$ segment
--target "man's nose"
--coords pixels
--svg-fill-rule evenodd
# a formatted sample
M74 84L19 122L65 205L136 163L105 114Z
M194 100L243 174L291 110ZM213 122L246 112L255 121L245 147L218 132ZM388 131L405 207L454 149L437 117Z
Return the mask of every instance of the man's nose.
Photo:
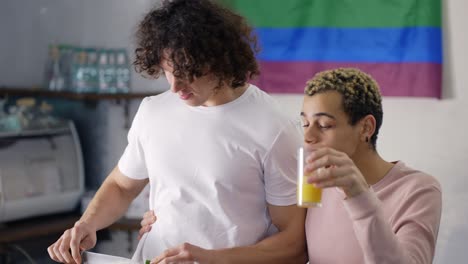
M317 135L317 131L314 131L314 129L311 125L310 127L307 127L304 131L304 143L308 144L317 144L319 141L319 136Z
M174 79L170 85L171 88L170 88L173 93L176 93L185 88L185 84L181 81L174 78Z

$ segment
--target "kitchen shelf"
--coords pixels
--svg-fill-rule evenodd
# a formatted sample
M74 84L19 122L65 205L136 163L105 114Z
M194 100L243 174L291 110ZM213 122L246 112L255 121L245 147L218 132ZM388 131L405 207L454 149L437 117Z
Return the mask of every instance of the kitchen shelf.
M4 132L5 131L0 132L0 139L3 138L14 138L25 137L46 136L50 136L68 133L70 133L70 129L68 127L66 128L55 128L47 129L27 130L18 131Z
M134 99L142 99L148 96L158 95L163 92L154 91L154 92L134 93L136 92L126 93L114 93L110 94L100 93L77 93L66 91L51 91L43 89L39 87L26 88L16 87L15 88L0 86L0 98L5 97L38 97L63 99L79 101L83 101L86 106L95 107L101 100L114 100L118 104L123 101L124 118L125 122L124 127L127 130L130 126L130 114L129 116L130 101Z
M0 87L0 96L25 96L38 97L59 98L75 100L85 100L90 101L105 100L114 99L119 100L140 99L145 97L159 94L160 92L134 93L118 93L114 94L96 93L77 93L61 91L50 91L37 88L38 89L30 88L10 88Z

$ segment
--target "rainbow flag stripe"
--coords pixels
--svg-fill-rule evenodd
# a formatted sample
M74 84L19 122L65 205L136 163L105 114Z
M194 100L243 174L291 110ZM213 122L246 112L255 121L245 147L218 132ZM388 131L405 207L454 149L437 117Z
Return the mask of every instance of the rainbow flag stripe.
M441 0L435 0L320 0L219 0L227 6L246 17L254 26L259 37L261 51L258 56L262 71L261 75L255 82L264 90L275 93L302 93L306 81L319 71L339 67L357 67L369 73L379 82L383 95L392 96L441 97L442 75L442 60Z

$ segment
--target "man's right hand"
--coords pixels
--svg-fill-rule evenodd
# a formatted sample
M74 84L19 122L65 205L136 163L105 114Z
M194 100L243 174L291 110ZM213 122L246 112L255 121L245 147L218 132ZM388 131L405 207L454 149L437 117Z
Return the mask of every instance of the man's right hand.
M82 251L90 249L94 247L96 243L96 231L88 223L77 221L73 227L65 231L63 235L53 244L47 248L49 254L52 259L60 263L81 263L81 253Z
M141 222L140 221L141 227L139 233L138 239L142 239L141 238L143 235L151 230L151 225L156 222L157 218L152 210L150 210L146 212L145 213Z

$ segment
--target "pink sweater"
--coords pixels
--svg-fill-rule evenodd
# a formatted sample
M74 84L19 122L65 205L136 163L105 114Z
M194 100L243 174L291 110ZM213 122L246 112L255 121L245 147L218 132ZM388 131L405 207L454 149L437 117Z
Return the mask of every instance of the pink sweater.
M322 199L322 208L316 208L308 209L306 224L306 231L310 264L369 263L385 264L390 263L400 264L415 263L432 263L433 259L441 214L441 189L437 180L431 176L408 167L402 162L397 162L385 177L373 186L369 191L351 199L344 200L345 194L338 188L324 189Z

